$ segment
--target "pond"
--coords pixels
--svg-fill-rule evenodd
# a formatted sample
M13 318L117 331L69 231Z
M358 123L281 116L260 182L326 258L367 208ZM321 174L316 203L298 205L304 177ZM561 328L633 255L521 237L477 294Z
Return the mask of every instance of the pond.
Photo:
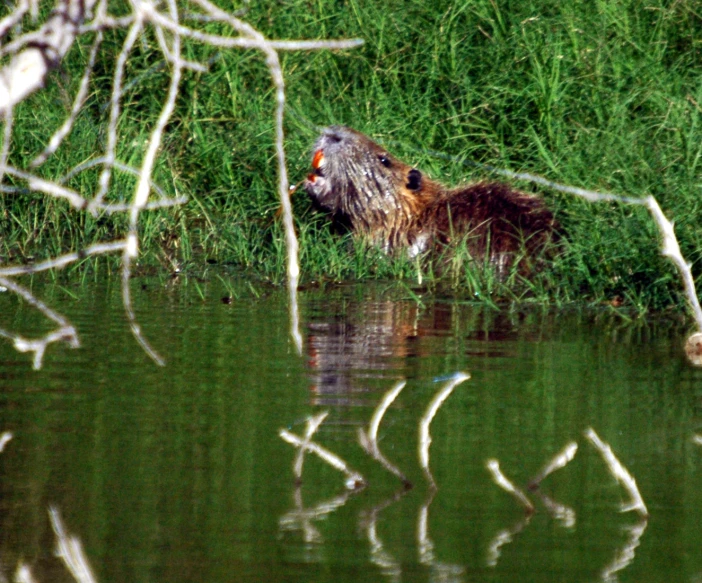
M30 355L16 353L7 341L0 342L0 430L14 434L0 455L0 580L12 580L19 561L29 565L38 582L71 580L55 553L55 537L47 509L56 508L69 532L79 538L98 582L361 581L702 581L702 448L694 438L702 429L702 371L688 365L681 347L688 329L672 319L630 320L612 311L494 310L454 299L423 296L398 285L348 286L300 292L305 338L304 356L297 355L289 339L286 292L242 284L232 302L221 301L231 291L220 283L138 281L133 284L136 312L144 333L167 361L166 368L155 367L132 338L123 314L118 280L81 286L46 285L39 296L70 318L81 336L81 348L50 347L42 370L32 371ZM365 487L347 490L345 474L308 452L299 481L292 470L298 449L280 438L281 429L304 439L308 418L329 412L311 441L338 455L363 478ZM583 432L592 427L636 480L650 518L620 509L630 498ZM358 429L368 428L377 406L398 381L407 381L378 425L378 450L405 479L405 483L360 447ZM0 295L1 325L28 333L44 326L32 310L7 293ZM429 423L431 442L425 469L419 455L420 422L433 399L459 370L472 377L454 387ZM533 514L494 482L485 464L497 459L503 472L535 504ZM572 442L579 446L571 462L544 478L537 490L527 488L550 459Z

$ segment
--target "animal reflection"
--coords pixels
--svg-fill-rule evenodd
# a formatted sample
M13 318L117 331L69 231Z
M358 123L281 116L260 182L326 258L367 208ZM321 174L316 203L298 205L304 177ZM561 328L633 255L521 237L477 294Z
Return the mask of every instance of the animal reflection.
M361 404L370 383L381 378L397 379L400 371L411 376L415 373L414 366L421 358L445 351L443 340L448 337L462 338L463 344L456 347L464 355L475 357L489 357L504 356L504 351L495 348L495 342L516 336L511 316L488 314L479 310L468 310L454 303L433 303L425 306L414 301L373 300L345 305L330 305L323 313L313 314L308 325L308 364L312 380L311 387L313 404L325 406L348 406Z

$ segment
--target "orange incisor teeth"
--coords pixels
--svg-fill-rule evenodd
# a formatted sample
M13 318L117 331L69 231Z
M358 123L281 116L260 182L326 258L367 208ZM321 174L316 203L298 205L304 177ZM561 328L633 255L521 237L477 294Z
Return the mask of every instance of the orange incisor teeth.
M317 177L314 173L309 173L311 174L308 174L307 178L309 182L313 183L315 182Z
M312 162L312 167L316 170L320 168L323 165L324 161L324 155L322 149L318 149L314 154Z

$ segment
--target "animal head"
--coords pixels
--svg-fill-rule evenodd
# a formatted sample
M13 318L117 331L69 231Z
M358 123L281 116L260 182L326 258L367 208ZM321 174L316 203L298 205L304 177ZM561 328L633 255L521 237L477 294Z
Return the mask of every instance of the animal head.
M388 220L393 221L400 217L407 218L416 212L415 206L420 199L425 180L420 171L397 159L386 150L363 134L345 126L332 126L324 129L315 144L312 159L312 170L304 184L304 188L319 206L335 214L341 214L349 220L353 228L369 232L387 226Z

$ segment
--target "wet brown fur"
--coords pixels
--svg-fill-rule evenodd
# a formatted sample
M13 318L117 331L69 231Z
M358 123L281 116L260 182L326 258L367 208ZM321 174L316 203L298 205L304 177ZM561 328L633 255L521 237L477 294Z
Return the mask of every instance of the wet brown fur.
M472 257L482 258L489 254L490 261L502 267L511 263L515 254L524 248L530 256L538 254L552 237L556 225L553 216L541 198L518 191L503 183L482 182L451 188L428 178L416 169L395 158L383 148L361 133L343 126L333 126L325 129L315 144L314 171L305 182L305 189L319 207L330 212L336 221L347 225L357 234L391 252L406 248L412 255L464 238Z

